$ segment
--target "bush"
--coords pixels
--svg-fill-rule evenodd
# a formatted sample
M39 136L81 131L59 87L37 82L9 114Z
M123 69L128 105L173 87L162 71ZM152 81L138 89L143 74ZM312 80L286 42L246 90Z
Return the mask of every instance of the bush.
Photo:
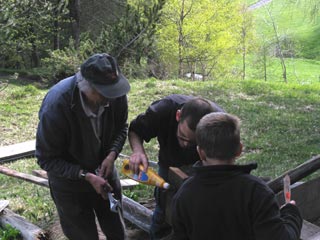
M76 50L74 41L70 38L69 47L62 50L54 50L49 53L50 57L43 59L44 68L46 69L42 78L46 81L56 83L61 80L67 77L72 75L79 70L79 67L84 60L94 52L94 42L89 39L82 40L80 46Z
M13 227L8 224L7 224L2 228L0 228L0 239L3 240L18 240L23 239L20 233L17 229Z

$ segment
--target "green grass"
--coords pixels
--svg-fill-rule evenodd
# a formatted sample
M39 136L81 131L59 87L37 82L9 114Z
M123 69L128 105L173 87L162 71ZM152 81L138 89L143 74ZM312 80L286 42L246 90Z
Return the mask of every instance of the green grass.
M3 240L18 240L22 239L21 233L16 229L12 227L8 224L7 223L4 227L0 228L0 239Z
M269 4L261 8L254 11L257 33L262 34L265 41L269 41L275 37L270 18L267 9L269 9L276 25L278 33L281 38L285 37L291 40L295 45L296 56L299 57L320 60L320 47L319 43L320 35L320 20L319 22L320 11L318 14L318 18L315 19L311 17L308 7L310 8L310 1L306 0L294 1L281 0L283 1L273 1Z
M319 118L320 114L320 83L316 81L311 81L290 82L286 84L281 81L256 81L252 80L240 81L185 81L176 79L163 81L152 79L145 80L130 80L132 88L128 96L129 104L129 121L147 108L152 101L173 93L182 93L205 97L216 102L227 111L239 116L242 121L242 139L244 146L244 152L237 162L246 163L254 161L258 162L258 169L252 173L259 176L269 176L273 178L319 154L320 136ZM43 97L47 90L8 77L9 84L6 89L0 92L0 127L1 131L0 140L0 145L7 145L24 141L34 139L38 121L37 113ZM0 174L0 198L10 200L10 209L24 216L32 222L47 229L56 213L48 189L20 180ZM6 166L19 171L31 174L33 169L39 169L35 158L30 158L4 164ZM140 185L132 190L126 190L124 194L136 200L141 200L152 198L152 187ZM145 146L150 159L156 162L158 146L156 140L152 141ZM127 155L131 153L127 142L122 153ZM310 68L315 64L311 61ZM120 163L116 163L119 168Z
M285 58L285 62L287 75L287 81L290 83L305 84L309 84L317 82L320 82L320 61L304 59L292 58ZM259 59L251 55L248 55L246 63L246 79L257 79L264 80L264 73L262 65L258 63ZM267 82L284 82L282 75L282 69L279 58L267 58ZM238 61L234 68L240 69L242 62Z

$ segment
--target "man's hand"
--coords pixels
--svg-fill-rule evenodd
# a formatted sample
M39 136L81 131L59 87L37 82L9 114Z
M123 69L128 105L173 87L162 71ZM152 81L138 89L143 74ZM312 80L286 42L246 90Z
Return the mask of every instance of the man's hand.
M112 192L113 190L112 186L109 184L107 180L101 177L91 173L88 173L85 179L92 185L96 192L102 196L105 200L108 199L108 192Z
M114 162L116 157L116 153L114 152L110 152L106 158L103 161L100 167L98 175L101 177L106 179L107 178L112 174L114 167Z
M140 170L139 167L140 164L142 164L144 168L144 171L148 171L147 170L149 164L148 159L146 155L146 154L139 152L134 152L130 157L130 161L129 166L130 164L130 168L134 173L138 174Z

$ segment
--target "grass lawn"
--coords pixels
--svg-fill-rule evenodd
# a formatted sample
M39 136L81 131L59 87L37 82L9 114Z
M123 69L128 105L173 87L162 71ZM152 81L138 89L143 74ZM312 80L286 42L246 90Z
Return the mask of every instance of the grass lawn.
M320 128L319 124L320 108L320 82L291 83L252 81L209 81L201 82L195 81L171 80L163 81L152 79L146 80L130 80L132 88L128 96L129 102L129 120L146 109L152 101L173 93L179 93L202 96L214 101L221 106L228 112L238 115L242 121L242 139L244 146L244 151L238 162L245 163L256 161L258 165L258 170L254 171L253 175L275 177L311 158L319 153L320 139ZM0 92L0 146L2 146L34 139L38 120L37 113L43 97L48 89L42 89L32 82L27 82L11 77L3 79L9 82L8 86ZM31 221L45 228L52 221L55 211L48 189L15 179L0 174L0 198L10 200L10 209L26 217ZM34 158L30 158L4 164L4 165L19 171L29 173L34 169L39 169ZM150 198L152 194L152 187L139 186L133 191L126 191L125 194L136 199ZM151 160L156 160L158 146L155 140L145 146ZM129 155L130 151L127 142L122 153Z

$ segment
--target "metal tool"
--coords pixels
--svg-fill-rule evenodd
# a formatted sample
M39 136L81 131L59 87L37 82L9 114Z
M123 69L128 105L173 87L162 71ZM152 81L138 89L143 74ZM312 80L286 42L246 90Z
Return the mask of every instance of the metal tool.
M107 192L110 205L110 209L111 211L116 213L118 212L118 208L120 208L121 207L120 202L120 201L114 198L112 193L107 189L104 190ZM95 172L98 177L99 173L99 169L98 167L95 171Z
M120 208L120 201L114 198L111 192L108 192L108 196L110 204L110 209L111 211L116 213L118 212L118 208Z
M291 188L290 184L291 186L290 176L288 174L284 177L283 181L283 185L284 187L283 191L284 193L285 203L289 203L291 200Z

